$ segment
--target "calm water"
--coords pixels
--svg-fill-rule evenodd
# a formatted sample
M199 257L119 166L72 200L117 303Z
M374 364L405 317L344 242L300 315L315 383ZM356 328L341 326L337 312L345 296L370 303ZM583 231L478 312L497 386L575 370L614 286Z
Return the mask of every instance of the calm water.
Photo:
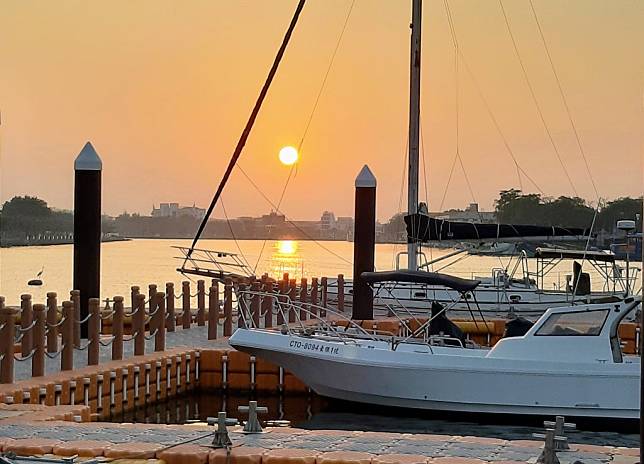
M172 246L190 246L190 240L153 239L138 239L133 241L105 243L102 248L102 298L129 294L131 285L146 286L151 283L162 284L173 281L176 285L186 279L176 271L181 261L175 258L180 254ZM11 306L18 304L21 293L31 293L36 301L44 301L47 292L56 291L60 296L67 295L72 285L72 245L5 248L0 249L0 292ZM333 276L343 272L349 278L352 273L353 244L349 242L271 241L252 240L238 242L245 257L259 275L266 272L273 276L280 276L285 271L294 277ZM474 275L487 276L491 274L491 269L508 266L509 257L496 257L471 256L456 263L444 272L469 278ZM382 270L395 268L395 255L404 249L404 245L378 244L376 248L376 268ZM549 275L547 282L548 288L565 284L565 275L571 273L571 262L566 262L557 266ZM233 252L238 252L235 242L231 240L202 240L199 244L200 248ZM27 287L27 282L34 277L44 266L43 287ZM452 251L447 249L425 249L428 259L439 257ZM595 290L599 288L599 279L597 275L591 274ZM536 269L536 260L530 260L531 271Z

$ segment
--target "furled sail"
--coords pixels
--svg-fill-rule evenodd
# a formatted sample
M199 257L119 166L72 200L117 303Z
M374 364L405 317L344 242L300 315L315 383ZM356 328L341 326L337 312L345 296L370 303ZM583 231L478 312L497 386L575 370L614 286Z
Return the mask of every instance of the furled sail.
M507 224L486 224L463 222L456 222L433 218L422 212L405 216L408 240L419 242L454 240L466 241L491 240L504 239L504 240L537 238L543 240L559 237L579 238L588 236L591 230L583 228L568 228L553 226L519 225Z

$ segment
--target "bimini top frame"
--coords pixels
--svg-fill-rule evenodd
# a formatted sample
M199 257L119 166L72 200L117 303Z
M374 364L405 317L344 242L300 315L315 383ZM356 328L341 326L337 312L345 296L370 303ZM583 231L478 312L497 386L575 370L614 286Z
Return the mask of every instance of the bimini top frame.
M223 282L226 278L230 278L235 281L247 279L254 274L252 270L242 259L239 255L232 253L219 251L200 249L192 249L192 254L189 247L174 246L173 248L179 250L182 256L174 257L182 261L182 266L176 270L183 274L188 274L211 278Z

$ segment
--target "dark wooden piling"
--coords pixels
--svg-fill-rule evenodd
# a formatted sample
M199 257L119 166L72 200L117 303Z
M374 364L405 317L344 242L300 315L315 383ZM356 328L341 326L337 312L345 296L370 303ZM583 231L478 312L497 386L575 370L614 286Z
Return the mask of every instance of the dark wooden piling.
M123 297L119 296L115 296L113 305L112 332L113 339L112 346L112 360L121 360L123 357L123 346L124 324L124 310Z
M305 321L308 319L307 305L308 297L308 283L306 278L302 276L300 287L300 294L299 294L301 306L300 307L300 320Z
M171 281L166 284L166 309L167 315L165 319L165 326L168 332L174 332L176 324L175 303L174 285Z
M72 290L70 293L70 299L73 305L74 311L74 346L79 349L81 345L81 305L80 290Z
M251 310L252 316L253 326L257 328L260 326L261 304L260 288L261 282L257 281L252 283L251 290L253 293L251 297Z
M165 301L165 292L158 292L155 297L156 301L156 309L154 325L155 335L155 352L164 351L165 349L165 336L166 332L165 323L166 314Z
M47 327L47 332L46 336L47 342L47 353L56 353L58 350L58 340L59 328L57 324L58 320L57 293L53 292L47 292L47 313L46 317Z
M264 284L263 289L265 295L262 301L262 311L264 314L264 328L271 328L273 325L273 283L267 280Z
M197 315L197 326L205 326L205 280L198 280L197 283L198 290L197 291L197 308L198 306Z
M231 278L226 278L224 285L224 325L223 330L224 336L231 336L233 323L232 318L233 288L233 284Z
M320 316L325 318L326 314L326 310L325 310L328 306L328 278L326 277L322 277L321 280L321 288L322 286L321 295L321 303Z
M208 319L208 339L213 340L217 338L217 333L219 317L219 285L217 281L213 281L209 291Z
M64 320L61 326L61 351L62 349L61 358L61 370L64 371L73 369L74 338L75 316L75 311L73 302L69 301L65 301L62 303L63 311L63 318Z
M21 356L24 358L31 354L33 347L33 331L31 328L33 321L33 310L32 306L31 295L27 294L23 294L21 297L21 329L22 333L21 346Z
M33 346L32 367L32 377L39 377L44 375L45 369L45 342L46 320L46 307L42 304L33 304L33 311L34 320L33 333Z
M288 279L284 279L279 282L278 290L279 294L277 304L278 310L276 318L276 322L277 326L282 326L285 322L284 311L286 300L286 296L285 296L288 292Z
M88 302L89 312L89 318L87 326L88 331L87 336L89 345L88 346L88 365L99 365L100 341L100 324L101 320L100 307L100 300L97 298L90 298Z
M190 281L182 281L182 312L183 310L182 319L182 325L183 329L189 329L191 325L192 321L191 306Z
M318 315L318 303L319 305L318 296L318 280L315 276L311 280L311 284L310 301L311 305L309 306L309 310L313 316Z
M373 320L373 290L361 276L363 272L374 272L375 246L376 200L376 179L366 164L355 179L355 211L354 244L353 285L352 304L352 318L359 320Z
M100 262L101 240L101 202L102 162L90 142L87 142L75 160L74 203L74 250L73 283L74 288L79 290L79 313L77 317L81 320L86 318L89 313L89 298L100 298ZM80 338L88 338L88 320L81 325L79 334Z
M238 285L238 301L237 299L238 307L238 328L242 328L246 325L250 326L247 320L249 317L249 313L247 307L248 299L248 295L244 292L246 292L246 286L243 282Z
M15 317L16 311L11 308L5 307L5 298L0 296L0 328L0 352L2 355L0 362L0 384L11 384L14 380L14 349L15 327Z
M288 295L290 300L289 303L288 322L293 324L296 320L296 313L294 305L297 299L297 286L296 279L289 279L289 291Z
M136 307L132 316L132 331L134 339L134 352L135 356L144 355L145 353L145 296L139 293L136 297L137 302Z
M339 312L344 312L345 297L344 280L344 274L339 274L337 278L337 308Z

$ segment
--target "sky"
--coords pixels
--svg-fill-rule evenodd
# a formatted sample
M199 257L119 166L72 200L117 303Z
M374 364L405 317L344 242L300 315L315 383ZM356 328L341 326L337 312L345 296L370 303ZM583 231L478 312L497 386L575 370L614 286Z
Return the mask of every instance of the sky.
M207 207L229 160L295 8L296 0L192 0L185 2L159 0L59 1L5 0L0 3L0 198L4 201L16 195L36 195L58 209L73 207L73 160L88 139L103 159L103 212L114 216L126 211L148 214L160 201ZM448 0L461 53L457 69L444 0L424 0L421 116L423 141L420 196L433 210L464 207L473 200L489 210L501 189L517 188L551 197L576 194L589 200L642 195L642 159L644 135L644 2L640 0L533 0L585 157L581 154L527 0L504 0L505 11L536 98L560 156L559 162L525 81L497 0ZM381 220L407 208L403 184L408 123L410 0L355 0L346 28L302 146L296 174L291 181L280 209L293 219L316 219L326 209L340 216L353 215L353 181L362 166L367 163L378 179L378 216ZM240 160L243 169L273 203L277 202L290 171L278 162L278 151L285 145L299 146L351 5L352 0L309 0ZM237 169L222 197L229 217L268 213L271 206ZM510 150L524 174L518 175Z

